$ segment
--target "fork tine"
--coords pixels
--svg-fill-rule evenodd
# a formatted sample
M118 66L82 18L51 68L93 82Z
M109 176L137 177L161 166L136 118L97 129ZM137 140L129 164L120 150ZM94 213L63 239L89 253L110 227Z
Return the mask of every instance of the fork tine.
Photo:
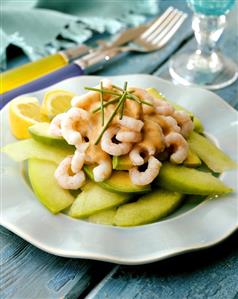
M158 27L159 26L163 23L170 14L171 13L172 13L174 9L173 7L169 7L153 24L139 37L143 39L145 39L146 38L155 31Z
M160 26L158 26L158 28L145 38L143 38L144 42L151 42L157 37L159 33L164 31L172 20L173 20L176 15L177 15L178 11L177 9L174 9L168 16Z
M162 47L164 45L168 42L177 31L187 17L187 14L185 14L180 12L180 13L175 16L174 18L162 32L158 34L152 42L152 44L156 44Z
M159 43L160 47L163 47L173 36L177 31L187 17L187 14L183 14L174 26L163 39L161 39Z

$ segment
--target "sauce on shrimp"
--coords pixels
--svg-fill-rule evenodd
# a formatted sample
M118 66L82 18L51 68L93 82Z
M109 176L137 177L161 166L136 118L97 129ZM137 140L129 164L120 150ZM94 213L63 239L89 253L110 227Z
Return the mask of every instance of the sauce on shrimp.
M181 164L186 158L188 153L188 146L186 138L193 129L192 121L189 115L185 112L175 111L173 107L162 99L156 99L145 90L141 88L134 87L130 87L125 91L112 85L108 79L102 82L103 91L100 91L101 83L84 95L74 97L71 102L72 106L68 111L52 120L50 127L50 133L58 136L62 135L68 143L75 146L75 156L67 159L67 168L65 165L65 160L59 165L57 173L58 182L63 188L67 185L70 190L70 184L65 184L60 176L62 168L65 171L64 176L77 178L76 174L81 173L81 180L77 179L77 183L73 184L73 188L80 187L80 183L84 183L82 176L82 168L84 164L96 165L93 171L96 181L103 181L110 177L112 170L112 155L120 156L128 154L132 164L129 174L132 182L141 185L145 185L152 182L159 172L162 163L159 159L162 153L170 154L170 158L173 163ZM141 172L139 166L147 163L147 169ZM67 178L68 183L74 179ZM103 112L101 108L103 103L104 107ZM70 170L67 173L66 168Z

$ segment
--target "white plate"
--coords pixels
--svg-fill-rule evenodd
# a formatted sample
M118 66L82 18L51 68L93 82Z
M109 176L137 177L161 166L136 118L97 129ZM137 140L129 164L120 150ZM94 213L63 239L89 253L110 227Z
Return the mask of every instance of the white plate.
M60 256L100 260L123 264L141 264L159 260L185 252L210 246L219 242L228 236L237 228L238 220L237 177L237 170L227 172L222 175L222 180L237 191L229 195L211 200L189 202L180 210L166 219L156 223L132 228L122 228L93 224L83 221L70 218L62 214L52 215L36 198L23 176L21 164L15 162L4 156L1 163L2 183L1 193L2 203L1 224L24 239L45 251ZM195 88L176 86L171 83L149 75L126 75L112 77L114 84L122 84L126 80L132 85L145 88L154 87L158 89L170 99L193 111L202 121L206 129L218 143L221 148L233 159L237 159L237 128L238 124L236 111L215 94L205 90ZM60 88L67 89L77 93L85 92L83 88L85 85L92 86L97 84L101 77L84 76L66 80L47 89ZM7 118L7 106L1 112L2 123L1 127L2 135L2 146L15 140L10 134ZM43 90L30 94L42 100Z

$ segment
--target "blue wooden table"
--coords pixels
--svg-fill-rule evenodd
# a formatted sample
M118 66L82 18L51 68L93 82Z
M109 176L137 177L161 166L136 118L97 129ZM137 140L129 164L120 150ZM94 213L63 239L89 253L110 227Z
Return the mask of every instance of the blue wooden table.
M57 257L41 251L4 228L0 228L0 262L1 266L0 279L0 298L28 299L47 299L60 298L75 299L79 298L96 299L130 299L134 298L141 299L170 299L194 298L233 299L238 298L238 246L237 237L237 232L221 243L211 248L197 252L186 254L166 260L143 266L121 266L108 263ZM98 73L104 75L136 73L147 73L171 80L168 71L169 58L178 51L182 52L195 46L195 43L191 29L191 15L189 11L189 18L169 45L163 49L150 54L130 54L126 57ZM237 45L237 29L234 21L237 16L235 12L229 18L230 23L221 41L220 46L226 54L238 62ZM233 85L215 92L238 110L238 81ZM161 4L161 11L170 5L176 6L183 10L188 11L184 1L169 1L163 0Z

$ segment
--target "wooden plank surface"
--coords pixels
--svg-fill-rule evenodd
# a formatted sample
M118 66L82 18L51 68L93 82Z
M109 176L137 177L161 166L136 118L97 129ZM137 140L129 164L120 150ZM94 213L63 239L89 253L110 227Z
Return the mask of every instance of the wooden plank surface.
M84 299L122 299L180 299L235 299L238 295L238 270L238 245L237 241L238 233L237 233L223 243L212 248L193 253L187 254L151 264L142 266L121 266L114 271L111 276L106 279L104 284L99 285Z
M108 263L97 262L85 260L62 258L43 252L4 228L1 227L0 234L0 242L1 246L0 257L0 265L1 269L0 276L0 299L10 298L19 299L24 299L69 298L67 299L77 298L93 285L93 286L107 274L111 270L113 266Z
M110 273L114 266L107 263L91 262L93 261L76 260L57 257L46 253L40 250L3 228L0 228L0 246L1 271L0 276L1 294L1 298L28 299L34 299L63 298L74 299L79 297L83 298L86 293L97 284L99 280L103 279L106 274ZM119 61L107 69L103 70L103 74L149 73L157 69L180 45L185 40L191 36L191 19L187 19L186 23L168 46L161 50L150 54L142 54L143 58L137 54L132 54L125 57L123 61ZM169 5L173 5L181 9L185 7L184 3L178 2L174 5L175 1L161 1L161 12L166 9ZM25 59L19 60L16 64L25 63Z
M229 299L238 298L238 274L237 270L238 264L238 245L237 243L238 231L224 242L212 248L190 254L187 254L149 265L135 267L125 266L121 266L113 269L107 277L89 293L86 299L100 299L107 298L120 299L118 298L129 299L133 298L140 299L190 299L194 298L205 299ZM238 35L234 22L231 19L231 23L225 32L223 37L220 42L220 47L224 53L238 63L237 45ZM238 81L234 82L236 83L215 92L236 109L238 109ZM169 61L162 65L153 74L168 80L172 80L169 73ZM193 37L176 53L188 51L195 48L196 43Z
M107 276L105 280L93 289L85 299L102 299L106 298L111 299L130 299L134 298L139 299L227 299L234 299L238 298L238 274L237 270L238 266L238 242L237 244L238 231L224 242L209 249L190 254L187 254L149 265L135 267L123 266L116 268ZM238 81L232 85L216 92L235 108L238 109ZM168 70L168 62L162 68L154 73L163 78L171 80ZM235 56L235 49L231 47L234 45L228 42L228 38L226 45L228 46L231 58ZM190 41L181 51L187 50L193 46L195 41Z
M125 299L136 298L144 298L148 299L159 298L163 299L172 298L234 298L238 295L237 283L237 267L238 247L234 245L237 234L230 238L222 244L213 249L186 255L150 265L137 267L120 267L108 263L60 258L41 251L5 229L0 227L0 252L1 270L0 274L1 298L26 299L37 299L66 298L70 299L83 298L88 294L89 299L103 298L112 299L121 298ZM186 43L191 35L190 19L188 19L187 24L167 47L162 50L147 55L131 54L124 59L98 73L105 75L132 73L152 73L165 78L169 78L167 60L184 42L185 44L181 51L193 46L194 41ZM237 83L232 86L217 92L236 108L238 107L237 98ZM163 8L174 3L181 8L185 7L184 1L162 1ZM225 47L229 40L228 36L226 42L223 42L223 47L234 57L235 53L233 42L230 42L229 47Z

